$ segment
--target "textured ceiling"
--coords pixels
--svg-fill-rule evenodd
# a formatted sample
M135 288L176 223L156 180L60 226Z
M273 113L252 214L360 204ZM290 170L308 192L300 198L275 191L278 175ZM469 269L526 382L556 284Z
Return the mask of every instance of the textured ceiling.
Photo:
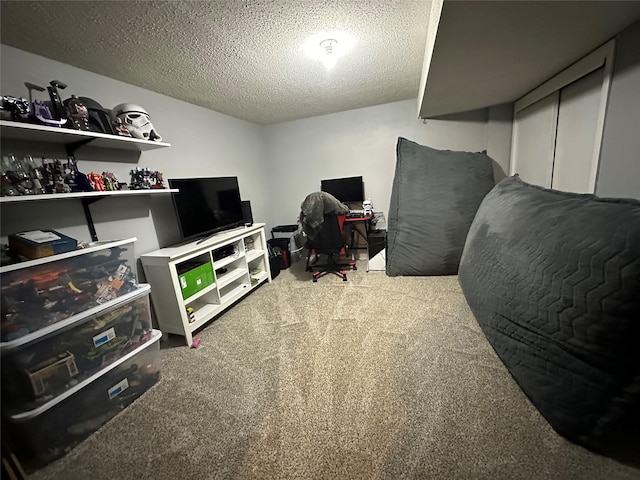
M317 1L309 0L123 1L15 1L1 0L1 42L5 44L239 118L262 124L275 123L413 98L417 98L425 47L430 0L349 0ZM351 32L356 41L352 51L341 59L331 71L303 53L301 47L309 36L325 31Z

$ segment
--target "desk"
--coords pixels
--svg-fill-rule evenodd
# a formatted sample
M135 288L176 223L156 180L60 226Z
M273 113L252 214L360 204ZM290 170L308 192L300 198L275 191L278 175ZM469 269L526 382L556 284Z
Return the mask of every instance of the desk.
M361 217L346 217L344 223L351 226L350 247L352 249L368 249L368 235L370 230L372 215ZM356 246L355 240L356 232L366 243L362 246Z

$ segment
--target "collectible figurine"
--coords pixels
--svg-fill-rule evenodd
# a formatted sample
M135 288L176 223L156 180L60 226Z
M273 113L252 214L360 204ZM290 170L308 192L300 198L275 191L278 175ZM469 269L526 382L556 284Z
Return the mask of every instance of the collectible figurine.
M106 191L106 188L103 182L103 180L102 175L94 172L90 172L87 176L88 179L94 191Z
M69 116L70 126L77 130L88 131L90 130L89 123L89 113L87 108L74 94L70 98L65 100L64 103Z
M114 128L115 130L118 135L128 137L132 137L131 133L129 131L123 123L121 119L117 118L114 121Z
M153 180L154 178L154 183L151 188L156 189L162 189L166 188L164 184L163 175L160 171L155 171L152 175Z
M131 180L130 189L151 189L151 180L152 174L150 170L146 169L141 169L138 167L131 171Z
M0 104L0 113L3 120L21 121L22 122L27 121L31 110L30 103L27 99L10 96L2 96Z
M120 189L118 181L115 175L111 172L103 172L102 175L103 178L103 182L105 186L107 191L113 191L118 190Z
M373 215L373 205L371 200L369 199L368 199L364 201L362 205L363 209L363 213L366 217L367 216Z

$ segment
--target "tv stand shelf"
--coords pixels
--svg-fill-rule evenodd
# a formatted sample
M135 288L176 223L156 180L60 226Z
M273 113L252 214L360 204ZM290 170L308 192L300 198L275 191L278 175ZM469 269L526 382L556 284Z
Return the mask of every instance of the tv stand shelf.
M187 346L193 343L193 333L227 309L237 301L266 281L271 282L268 253L263 223L221 232L203 240L161 249L141 256L141 261L147 282L151 285L151 298L160 329L164 332L184 336ZM216 253L228 254L218 259Z

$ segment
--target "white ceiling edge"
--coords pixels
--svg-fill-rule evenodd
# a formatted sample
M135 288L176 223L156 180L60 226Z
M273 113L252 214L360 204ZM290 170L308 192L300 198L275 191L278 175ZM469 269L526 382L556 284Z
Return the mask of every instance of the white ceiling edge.
M428 72L423 72L424 94L419 97L419 118L434 118L513 102L605 43L640 18L640 1L456 1L446 0L443 5Z
M425 90L433 53L444 0L432 0L428 24L426 44L418 96L418 117L420 117L421 112L421 108L424 102Z

